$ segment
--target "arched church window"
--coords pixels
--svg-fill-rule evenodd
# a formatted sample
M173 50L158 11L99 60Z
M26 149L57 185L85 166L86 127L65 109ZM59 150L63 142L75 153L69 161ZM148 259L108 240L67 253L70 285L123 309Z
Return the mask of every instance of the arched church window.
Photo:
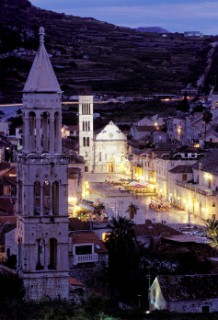
M83 137L83 146L89 146L89 137Z
M43 186L43 213L44 215L48 215L49 214L50 204L50 185L49 181L45 180L47 181L44 181Z
M90 131L90 121L83 121L82 124L82 130L88 132L86 131Z
M40 205L41 201L40 196L41 192L40 183L41 182L37 181L35 182L34 183L34 215L39 215L40 213Z
M42 117L41 115L41 120L42 136L42 141L41 141L43 152L48 152L49 150L49 129L50 121L49 116L50 116L48 112L43 112Z
M18 212L20 213L22 210L22 196L23 184L21 180L19 180L18 183L17 187L18 189L18 199L17 197L18 205Z
M49 238L49 262L48 269L56 269L57 267L57 240L55 238L51 238L50 240Z
M82 114L85 115L89 115L90 113L90 104L86 103L83 103L82 106Z
M86 121L83 121L82 124L82 131L86 131Z
M90 146L90 138L88 137L83 137L83 146Z
M52 214L54 215L58 215L59 211L59 183L57 182L53 182L52 187Z
M59 125L58 127L58 121L59 115L57 111L54 115L54 135L55 139L59 136L59 132L57 131L59 131L58 129Z
M34 112L30 112L29 115L29 132L27 134L27 138L29 141L28 143L31 150L34 150L35 148L36 142L35 138L36 140L36 116Z
M35 133L35 124L36 116L34 112L30 112L29 115L29 132L30 136L34 135Z
M37 257L36 266L36 270L40 270L44 269L45 263L45 241L42 239L37 239L36 244L36 259Z

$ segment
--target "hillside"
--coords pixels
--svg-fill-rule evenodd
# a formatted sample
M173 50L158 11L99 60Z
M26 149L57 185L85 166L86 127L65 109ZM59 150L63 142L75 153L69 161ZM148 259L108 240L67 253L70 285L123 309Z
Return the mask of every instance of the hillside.
M169 92L177 94L189 83L195 83L206 67L207 59L207 54L210 48L210 43L215 40L209 37L201 38L189 38L177 33L173 34L167 33L163 37L162 33L140 32L133 29L119 27L90 18L82 18L60 14L36 8L27 0L1 0L0 5L0 95L0 103L4 102L21 101L21 92L38 45L38 26L44 26L46 33L46 46L63 92L66 100L72 95L83 94L136 95L144 95L156 92Z

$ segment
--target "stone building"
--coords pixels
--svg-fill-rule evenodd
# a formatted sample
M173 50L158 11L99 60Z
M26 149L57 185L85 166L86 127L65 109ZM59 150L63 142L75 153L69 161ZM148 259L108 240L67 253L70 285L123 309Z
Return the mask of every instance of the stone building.
M67 175L68 157L62 154L61 126L62 120L61 90L57 80L44 45L44 27L39 29L40 45L31 69L23 91L23 108L24 134L23 149L17 157L17 227L16 238L18 247L17 266L18 271L23 279L26 290L26 300L38 300L45 296L55 298L68 299L68 230Z
M94 168L94 172L105 173L125 173L128 169L128 160L126 159L127 149L127 138L125 134L121 132L121 130L110 120L109 124L104 127L101 132L96 135L94 143L94 151L95 155Z
M151 286L149 292L149 301L150 307L148 308L152 311L156 309L157 310L167 310L172 312L185 313L218 312L218 274L205 274L203 275L165 275L157 276Z
M98 134L94 135L93 124L93 96L80 96L79 101L79 151L80 155L84 157L85 163L85 172L102 173L125 173L129 168L129 164L126 158L127 154L127 138L125 134L111 121Z

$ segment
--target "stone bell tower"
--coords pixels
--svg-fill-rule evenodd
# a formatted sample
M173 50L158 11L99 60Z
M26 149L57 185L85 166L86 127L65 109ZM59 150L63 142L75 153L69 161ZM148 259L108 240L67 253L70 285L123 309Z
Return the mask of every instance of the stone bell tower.
M88 172L92 172L94 169L94 156L93 125L93 96L80 96L79 99L79 154L84 157L85 163L85 171Z
M40 27L39 31L40 45L25 85L23 91L23 130L24 140L22 152L17 156L17 232L16 236L18 247L17 268L24 281L27 300L38 300L44 297L68 299L68 212L67 175L68 157L62 154L61 130L62 120L61 90L44 45L44 28Z

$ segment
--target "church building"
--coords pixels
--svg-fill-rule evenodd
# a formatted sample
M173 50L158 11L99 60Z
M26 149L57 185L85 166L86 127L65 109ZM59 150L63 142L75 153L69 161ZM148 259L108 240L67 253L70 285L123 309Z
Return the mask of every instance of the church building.
M111 121L98 134L94 135L93 124L93 96L80 96L79 101L79 151L80 155L84 157L85 163L85 171L95 173L126 173L129 168L129 164L127 158L127 138L125 134Z
M62 93L44 45L44 28L40 27L39 31L40 45L25 85L23 91L23 122L24 136L23 149L17 157L17 193L18 197L17 206L17 229L16 239L18 247L17 268L20 275L23 279L26 291L26 300L38 300L44 297L68 299L68 215L68 185L67 170L69 158L62 154L61 128L62 122L62 110L61 97Z

